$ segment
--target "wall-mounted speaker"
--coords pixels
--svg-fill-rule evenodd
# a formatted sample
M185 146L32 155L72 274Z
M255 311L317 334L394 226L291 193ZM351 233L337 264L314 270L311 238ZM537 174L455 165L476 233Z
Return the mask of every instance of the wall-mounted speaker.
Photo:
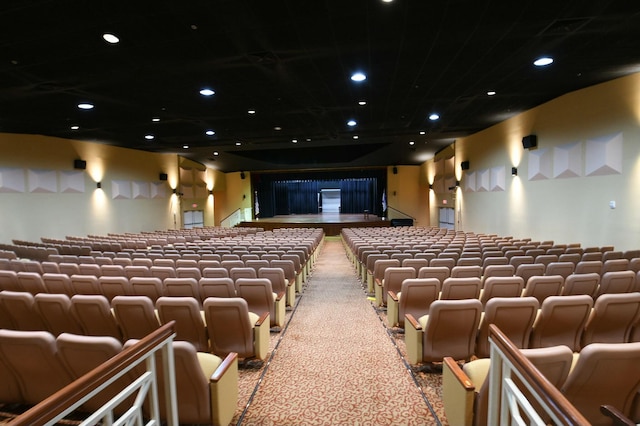
M86 161L80 159L76 159L75 161L74 159L74 169L78 169L82 170L86 169Z
M537 136L535 135L530 135L523 137L522 141L523 147L524 149L528 149L533 148L537 146Z
M168 179L168 174L164 173L160 173L159 176L159 180L162 181L167 181Z
M470 165L469 161L462 161L461 164L461 169L464 170L468 170Z
M392 169L393 174L397 174L398 172L397 166L396 168L395 165Z
M241 179L245 179L245 177L246 177L244 172L241 172L240 175Z

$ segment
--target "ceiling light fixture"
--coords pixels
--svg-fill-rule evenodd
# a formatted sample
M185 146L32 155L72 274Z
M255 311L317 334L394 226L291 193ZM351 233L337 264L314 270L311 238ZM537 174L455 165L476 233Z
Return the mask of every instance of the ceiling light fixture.
M292 143L296 143L299 141L296 139L292 139Z
M148 134L143 137L148 140L152 140L156 137L155 136L151 134Z
M420 131L419 134L421 135L425 135L426 133L426 131Z
M120 42L119 38L115 35L111 33L106 33L102 36L104 40L111 44L116 44Z
M248 109L248 114L255 114L256 112L256 110L250 109L249 111Z
M282 127L278 126L276 126L275 125L274 130L278 131L282 130Z
M363 106L364 106L368 103L364 100L362 100L358 102L358 105Z
M205 133L206 135L211 136L215 135L215 131L211 130L207 130Z
M73 130L78 130L79 128L79 126L78 125L74 125L70 127L72 131Z
M409 145L413 146L415 143L415 141L411 140L413 141L409 141Z
M357 125L357 122L354 120L352 119L347 122L347 124L348 126L353 127Z
M355 140L359 139L359 136L357 135L353 135L353 139Z
M161 119L157 117L153 117L152 120L152 122L159 122L160 120Z
M238 141L234 144L237 146L241 146L242 144L242 143Z
M434 121L438 120L440 118L439 114L435 113L433 113L429 115L429 120Z
M94 105L90 103L80 103L76 106L80 109L85 110L89 110L94 108Z
M496 95L496 92L494 91L488 91L487 94L488 96L492 96Z
M219 154L220 153L216 151L214 152L213 153L214 156L218 156Z
M540 57L534 61L534 65L540 67L549 65L553 63L554 62L553 58L549 57Z
M365 74L361 72L356 72L351 76L351 80L355 82L361 82L365 80L367 78Z
M215 94L215 91L211 89L205 88L206 89L201 89L199 93L204 96L211 96Z
M183 145L182 148L184 149L188 149L189 147L189 145Z

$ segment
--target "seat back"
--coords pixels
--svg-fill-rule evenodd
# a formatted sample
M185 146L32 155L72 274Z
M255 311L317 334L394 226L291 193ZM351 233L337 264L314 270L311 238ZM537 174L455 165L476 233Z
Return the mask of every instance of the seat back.
M492 264L484 267L483 272L483 281L490 277L509 277L514 276L515 272L515 268L513 265L505 264Z
M198 283L199 281L194 278L166 278L163 283L164 288L163 293L164 296L182 297L192 297L199 303L201 299L200 291Z
M273 259L275 260L271 260L269 264L271 268L278 268L282 269L285 277L290 283L295 283L296 277L295 266L292 260Z
M287 286L285 280L285 274L283 269L275 267L261 267L258 271L258 278L266 278L270 280L272 287L273 292L278 293L287 292Z
M159 328L160 324L155 311L154 303L147 296L115 296L111 302L114 314L123 334L123 340L136 339L140 339Z
M134 277L129 280L131 288L131 295L144 296L148 297L152 300L153 304L158 298L162 296L164 291L163 286L162 280L158 277Z
M0 358L14 373L19 383L24 403L32 405L39 403L73 381L72 377L57 357L57 350L55 338L52 334L46 331L28 331L0 330Z
M451 270L451 278L455 278L478 277L479 279L482 275L482 266L464 266L456 265Z
M522 277L514 276L491 276L485 278L480 296L480 300L484 306L487 302L487 301L495 297L520 297L522 294L524 286L524 281Z
M480 358L489 358L489 324L495 324L519 349L528 348L531 331L540 305L538 301L535 297L499 297L488 300L484 309L484 314L480 323L476 349L476 355Z
M0 292L0 302L11 319L11 321L17 330L28 331L47 330L47 327L35 305L35 300L33 294L26 292L17 292L5 290Z
M232 279L228 277L223 278L202 278L199 282L199 288L202 303L207 297L237 297L234 284Z
M591 343L624 343L629 341L632 328L637 324L640 319L640 293L634 293L625 294L602 294L595 302L582 336L582 345L583 347Z
M414 268L416 272L416 277L418 273L420 269L420 268L429 266L429 260L425 259L421 259L412 258L408 259L404 259L401 264L402 267L410 267Z
M603 294L610 293L628 293L633 291L635 283L635 272L628 270L623 271L611 271L601 275L600 284L596 293L596 298Z
M34 301L35 307L39 313L45 325L47 330L55 336L66 333L82 334L83 332L79 322L72 312L72 307L70 298L66 295L62 294L56 294L40 293L34 296Z
M230 269L229 274L230 278L235 282L241 278L257 278L257 274L256 270L250 267L246 267L235 267Z
M15 291L24 291L18 280L17 276L17 272L12 270L0 270L0 291L4 290Z
M564 278L560 275L547 275L543 276L532 276L527 282L522 294L523 296L527 297L531 296L536 298L540 304L548 297L561 294L564 282Z
M601 276L607 272L618 271L623 271L628 270L629 264L629 259L618 258L620 259L614 259L604 260L601 272ZM611 251L606 253L612 253Z
M436 267L430 266L428 267L424 267L419 269L417 278L436 278L440 281L441 285L444 283L445 279L450 277L451 270L444 266Z
M391 267L400 267L401 263L399 259L380 259L375 261L373 273L373 277L375 282L382 282L384 278L385 270Z
M150 269L151 275L161 280L168 278L175 278L176 276L175 268L168 266L159 266L154 264Z
M457 360L469 360L474 353L476 338L482 309L482 305L478 299L467 299L463 300L437 300L432 303L429 310L429 316L423 334L423 362L440 362L444 357L449 356Z
M517 266L515 273L516 276L522 277L524 282L527 283L531 276L541 276L545 274L546 265L542 264L530 263L532 264L521 264Z
M602 269L603 263L599 260L592 260L590 261L584 259L577 263L574 273L577 274L595 273L600 274ZM594 254L592 253L585 253L588 254Z
M253 326L249 317L249 310L247 302L243 298L237 297L225 298L210 297L204 300L203 305L212 353L223 357L232 352L236 352L240 358L248 358L255 356L253 340Z
M582 274L574 273L565 278L565 279L561 295L588 295L592 297L595 297L600 281L600 275L594 272L592 273L580 273Z
M440 299L445 300L477 299L479 298L482 286L482 282L480 278L476 277L458 278L452 278L450 277L445 279L442 285Z
M202 272L202 277L205 278L222 278L229 277L229 270L225 268L221 267L206 267Z
M189 267L184 266L182 267L176 267L176 278L191 278L197 281L202 277L201 270L197 266Z
M545 271L545 275L549 275L551 276L555 275L559 275L565 278L573 273L575 269L575 264L571 262L562 262L556 261L558 262L550 262L547 266Z
M91 275L83 275L75 274L70 277L71 282L71 286L73 290L74 294L97 295L101 295L102 291L99 285L98 277Z
M155 304L161 324L165 324L171 321L176 321L175 328L176 336L176 340L191 342L198 352L209 352L209 346L203 316L200 309L200 305L198 301L192 297L169 297L163 296L158 299Z
M617 408L625 415L629 415L634 398L640 386L640 342L620 344L594 343L582 349L575 365L561 389L568 401L594 426L611 425L611 420L600 412L600 405L610 405Z
M572 351L576 352L580 350L580 344L583 331L587 320L593 306L593 300L590 296L584 295L576 295L572 296L549 296L541 305L540 311L533 326L531 337L530 347L534 348L561 345L568 346Z
M271 317L275 317L275 308L273 291L269 280L265 278L240 278L235 281L236 294L247 302L249 311L261 316L265 312L269 312Z
M132 295L132 289L130 285L128 277L116 276L102 276L98 278L98 283L102 293L110 302L115 296L122 295Z
M404 320L406 314L411 314L415 318L419 318L424 315L428 314L430 305L436 300L438 300L441 286L440 281L436 278L417 278L413 279L406 279L402 282L398 312L398 322L400 327L404 329Z
M56 342L58 353L62 363L70 373L74 381L110 359L122 351L121 341L109 336L83 336L64 332L57 337ZM97 410L111 399L120 391L128 386L135 378L130 373L126 373L121 377L117 379L105 389L83 404L82 409L88 412L92 412ZM133 397L129 397L116 411L118 413L128 409L133 401Z
M17 278L23 290L29 292L34 295L41 293L46 293L47 291L42 278L41 274L34 272L19 271L21 272L17 272Z
M71 299L73 315L78 319L83 330L83 335L96 336L110 336L122 341L122 333L112 313L109 302L105 296L99 295L73 295Z
M383 303L387 304L387 292L390 291L397 293L401 291L401 285L404 280L416 278L416 273L414 269L410 267L405 267L397 266L395 267L389 267L385 269L383 282L384 286L384 290L382 293L383 299Z

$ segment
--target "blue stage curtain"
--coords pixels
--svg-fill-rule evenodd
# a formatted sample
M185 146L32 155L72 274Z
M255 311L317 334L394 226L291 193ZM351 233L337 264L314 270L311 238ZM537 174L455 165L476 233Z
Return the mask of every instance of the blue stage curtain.
M363 179L345 179L340 182L341 198L341 212L353 214L362 213L366 210L372 214L377 214L378 209L376 208L377 204L375 201L377 197L376 189L377 185L376 179L369 178Z
M318 181L312 180L298 180L288 182L289 197L288 201L290 214L303 214L318 213Z

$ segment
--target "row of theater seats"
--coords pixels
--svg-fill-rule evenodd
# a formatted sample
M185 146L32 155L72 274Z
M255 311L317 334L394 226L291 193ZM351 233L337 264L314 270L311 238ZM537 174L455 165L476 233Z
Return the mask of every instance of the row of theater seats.
M265 302L265 291L250 280L242 280L227 297L207 297L201 305L194 297L162 296L154 302L146 296L116 296L110 301L99 295L75 295L71 297L60 294L40 293L34 296L29 293L5 291L0 292L0 303L6 315L2 320L0 328L19 331L47 331L55 336L66 333L90 336L109 336L123 343L131 339L141 339L164 324L175 321L176 340L189 342L200 352L209 352L219 356L225 356L235 351L241 359L250 358L265 359L269 349L269 338L271 309Z
M56 336L46 331L21 331L0 329L0 403L35 405L95 368L100 366L136 343L136 339L124 342L109 336L91 336L63 333ZM232 420L237 405L238 385L238 365L237 354L232 352L223 357L196 351L193 345L180 341L173 341L173 347L178 414L180 424L200 424L227 425ZM88 415L98 409L144 373L143 367L139 366L119 377L99 394L83 403L80 410ZM158 368L159 401L161 417L166 420L165 393L162 368ZM131 407L135 394L116 407L115 412L121 414ZM157 355L157 365L162 365L161 355ZM150 413L150 407L145 404L146 415Z

